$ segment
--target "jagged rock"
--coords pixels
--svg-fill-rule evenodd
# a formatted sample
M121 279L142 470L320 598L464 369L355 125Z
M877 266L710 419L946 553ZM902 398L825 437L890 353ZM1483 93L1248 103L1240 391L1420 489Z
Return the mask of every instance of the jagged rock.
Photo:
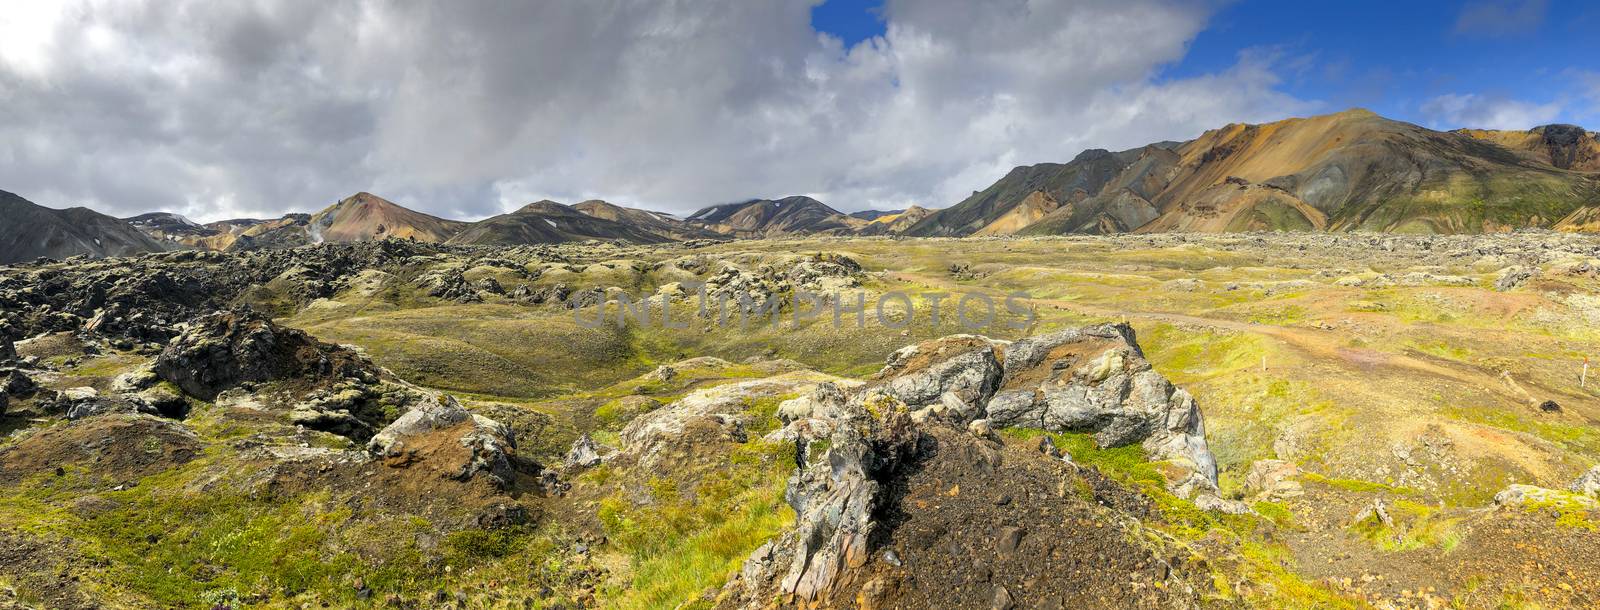
M417 280L417 284L426 291L429 296L460 303L474 303L481 302L482 298L477 289L472 286L465 278L462 269L450 269L445 271L424 275Z
M985 337L973 335L953 335L906 347L891 354L885 367L874 378L879 381L871 385L875 390L903 402L913 411L934 407L943 414L949 414L963 422L975 417L994 392L1000 379L1001 369L995 350L997 343Z
M775 596L807 603L829 595L846 569L862 566L868 559L870 539L880 525L873 517L881 499L881 482L915 448L920 437L909 416L906 405L881 394L872 395L896 404L867 409L862 401L853 400L841 418L823 459L799 471L789 482L786 497L797 516L794 528L758 549L741 569L738 597L746 602L745 607L758 607Z
M1147 363L1129 326L1109 324L1066 330L1016 341L1005 348L1004 375L993 398L987 402L986 414L994 426L1026 427L1057 431L1092 432L1098 445L1107 448L1139 443L1153 459L1169 460L1192 475L1173 486L1183 494L1216 489L1216 464L1205 440L1203 418L1191 395L1174 387Z
M1512 266L1499 270L1494 286L1494 290L1503 292L1512 290L1520 286L1538 274L1538 269L1522 266Z
M495 421L469 412L452 397L443 394L428 396L375 435L368 444L368 450L392 467L407 468L419 463L427 463L449 478L465 481L480 473L485 474L497 487L508 488L514 483L516 471L512 460L516 444L511 430Z
M1371 504L1364 507L1353 519L1354 524L1374 523L1390 529L1395 525L1382 498L1377 498ZM1496 501L1500 498L1497 494Z
M18 357L13 341L9 338L0 335L0 364L7 364L15 362Z
M785 287L791 289L801 289L817 294L829 294L860 286L861 267L855 260L843 255L832 253L817 253L803 258L789 269L784 278Z
M1600 465L1596 465L1578 477L1569 487L1570 491L1592 497L1600 498Z
M583 434L573 445L564 458L563 465L568 469L592 467L598 465L603 461L603 457L598 446L589 434Z
M195 319L188 329L169 345L156 360L154 369L159 378L173 383L190 395L206 400L214 400L219 393L245 382L262 382L285 379L310 380L334 378L352 378L370 382L377 382L377 369L353 351L319 342L303 331L280 327L264 316L251 312L221 312Z

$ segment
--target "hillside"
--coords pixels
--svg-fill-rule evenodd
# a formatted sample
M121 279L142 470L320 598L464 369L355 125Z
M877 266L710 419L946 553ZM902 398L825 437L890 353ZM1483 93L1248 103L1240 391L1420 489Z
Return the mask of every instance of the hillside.
M1431 233L1491 232L1527 227L1550 228L1580 207L1600 200L1594 135L1573 126L1553 125L1522 132L1461 131L1441 132L1381 117L1363 109L1257 125L1232 124L1179 144L1161 143L1126 152L1087 151L1069 163L1019 167L985 190L909 229L912 235L1037 234L1191 231L1320 230Z
M449 240L449 244L476 245L514 245L560 243L590 240L617 241L641 244L660 243L672 240L631 225L584 214L570 206L546 200L528 204L517 211L492 217L472 224Z
M803 196L792 196L776 200L758 199L703 208L688 218L689 222L718 233L740 237L768 237L793 234L829 233L846 233L868 224L865 220L848 216L812 198Z
M1035 193L1039 193L1061 204L1071 204L1085 199L1097 193L1138 157L1138 150L1113 153L1105 150L1094 149L1085 151L1067 164L1047 163L1015 168L999 181L951 207L936 212L907 230L905 234L915 236L961 236L973 234L996 222Z
M869 236L876 235L898 235L935 212L934 210L914 205L904 210L894 213L882 215L876 215L869 224L857 230L857 234Z
M0 242L0 264L28 261L42 257L61 259L78 255L88 255L94 257L124 256L165 250L163 246L127 222L84 208L53 209L40 206L12 193L0 191Z
M1492 142L1507 148L1527 155L1538 162L1562 169L1590 172L1600 172L1600 136L1575 125L1553 124L1534 128L1526 131L1464 129L1453 132L1471 137Z

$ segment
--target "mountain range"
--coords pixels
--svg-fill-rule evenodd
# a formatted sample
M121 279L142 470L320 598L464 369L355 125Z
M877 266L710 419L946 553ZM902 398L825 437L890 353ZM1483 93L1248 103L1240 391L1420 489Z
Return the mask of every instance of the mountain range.
M1439 132L1358 109L1262 124L1229 124L1184 142L1159 142L1124 151L1086 150L1067 162L1018 166L990 186L945 209L871 210L847 214L805 195L706 206L686 218L594 200L568 205L546 200L476 222L448 220L409 209L363 191L312 214L288 214L278 219L240 219L200 224L173 213L150 213L119 220L81 208L54 211L0 190L0 263L78 255L112 256L170 249L249 250L385 238L469 245L505 245L600 240L644 244L697 239L766 238L793 235L895 235L945 237L1183 231L1206 232L1306 230L1447 233L1493 232L1523 228L1600 231L1600 135L1572 125L1547 125L1524 131L1464 129Z

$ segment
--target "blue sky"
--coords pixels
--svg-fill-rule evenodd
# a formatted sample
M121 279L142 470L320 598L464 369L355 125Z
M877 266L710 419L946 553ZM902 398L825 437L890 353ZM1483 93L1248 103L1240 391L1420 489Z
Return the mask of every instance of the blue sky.
M1270 62L1272 71L1282 79L1278 89L1297 98L1315 101L1328 111L1361 106L1389 117L1443 129L1471 126L1458 122L1487 119L1465 107L1452 114L1450 102L1505 107L1552 121L1576 123L1600 130L1600 83L1593 74L1600 69L1600 2L1519 0L1465 2L1348 0L1336 2L1298 2L1247 0L1219 4L1180 62L1158 67L1157 80L1185 79L1225 71L1247 57ZM829 0L812 10L813 28L841 38L848 46L885 33L882 0Z

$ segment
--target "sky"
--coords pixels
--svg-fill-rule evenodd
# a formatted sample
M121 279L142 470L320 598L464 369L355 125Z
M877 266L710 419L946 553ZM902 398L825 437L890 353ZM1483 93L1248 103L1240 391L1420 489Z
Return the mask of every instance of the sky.
M1276 2L1202 0L562 0L452 3L373 0L66 0L10 3L0 10L0 187L48 207L86 206L118 216L169 210L203 221L313 211L362 190L435 215L472 221L545 198L572 203L589 199L685 214L715 203L804 194L845 211L950 206L1021 164L1068 161L1087 148L1127 149L1162 140L1184 140L1232 122L1262 122L1360 107L1426 127L1523 129L1554 122L1600 125L1600 3L1539 0Z

